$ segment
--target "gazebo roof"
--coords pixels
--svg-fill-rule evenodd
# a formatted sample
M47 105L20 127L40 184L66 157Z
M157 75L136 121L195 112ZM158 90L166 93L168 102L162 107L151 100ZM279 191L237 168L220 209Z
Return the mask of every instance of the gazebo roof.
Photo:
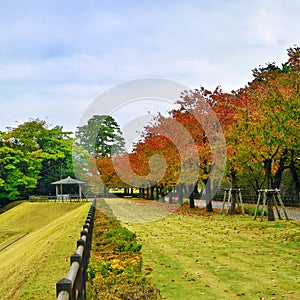
M72 178L69 175L67 178L63 179L60 180L52 183L50 183L56 185L65 184L84 184L85 182Z

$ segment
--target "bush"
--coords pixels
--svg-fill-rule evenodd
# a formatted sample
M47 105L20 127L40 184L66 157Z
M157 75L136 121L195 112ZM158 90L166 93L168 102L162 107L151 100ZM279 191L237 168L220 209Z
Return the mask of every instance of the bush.
M244 206L245 215L246 214L254 216L255 212L256 206L249 206L248 205ZM263 208L259 207L257 212L257 216L261 216L262 210L262 209ZM264 210L264 216L267 216L267 210Z
M89 281L90 299L125 300L142 300L146 299L153 300L161 299L159 290L151 284L146 276L142 274L142 257L140 251L142 246L136 240L136 234L121 226L117 220L104 214L97 210L95 218L93 244L93 255L89 264L88 272L89 276Z

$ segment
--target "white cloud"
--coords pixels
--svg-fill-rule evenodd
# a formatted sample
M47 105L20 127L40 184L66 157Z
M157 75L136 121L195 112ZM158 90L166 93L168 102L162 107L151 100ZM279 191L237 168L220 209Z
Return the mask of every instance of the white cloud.
M100 1L29 1L25 3L0 1L1 6L0 19L0 129L12 124L14 120L23 120L29 117L47 117L55 124L59 123L70 128L76 124L74 120L84 107L105 89L127 80L145 77L160 77L178 81L192 87L204 86L211 89L219 85L229 91L244 85L251 79L251 70L261 64L274 61L281 63L287 60L285 49L298 43L299 24L297 14L300 8L298 1L266 1L262 0L248 1L217 0L211 1L144 1Z

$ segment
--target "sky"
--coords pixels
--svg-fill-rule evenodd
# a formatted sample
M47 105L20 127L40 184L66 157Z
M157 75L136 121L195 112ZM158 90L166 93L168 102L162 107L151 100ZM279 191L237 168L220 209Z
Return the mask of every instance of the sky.
M251 70L268 62L284 63L287 59L286 49L295 45L299 46L300 21L300 2L296 0L197 0L37 0L0 0L0 130L10 127L14 127L32 118L39 118L53 125L61 125L66 130L74 131L85 111L98 96L110 89L122 83L143 78L161 78L178 82L192 88L203 86L209 89L221 86L224 91L230 91L245 86L252 78ZM152 109L159 111L159 104Z

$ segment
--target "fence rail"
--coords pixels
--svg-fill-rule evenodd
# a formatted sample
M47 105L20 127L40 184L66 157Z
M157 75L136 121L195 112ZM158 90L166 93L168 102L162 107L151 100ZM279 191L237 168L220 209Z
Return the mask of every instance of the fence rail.
M70 267L67 276L56 283L56 290L57 300L82 300L86 299L86 292L87 270L89 261L92 242L92 237L96 204L96 200L94 200L91 206L86 219L83 229L80 234L80 238L77 242L77 248L75 253L70 256Z
M85 197L79 197L79 195L73 194L69 194L67 195L51 196L35 195L29 196L29 201L32 202L72 202L85 201L89 201L89 199Z

